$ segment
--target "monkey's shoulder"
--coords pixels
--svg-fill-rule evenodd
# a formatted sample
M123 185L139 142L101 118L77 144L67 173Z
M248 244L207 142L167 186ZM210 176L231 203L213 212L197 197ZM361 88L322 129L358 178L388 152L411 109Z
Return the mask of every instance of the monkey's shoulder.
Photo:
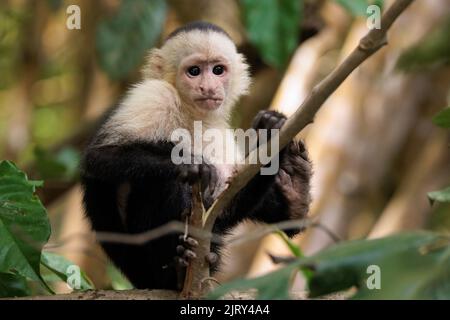
M147 141L168 140L173 130L181 126L180 125L176 116L179 112L180 106L180 99L174 87L168 83L162 80L150 79L142 82L131 88L124 100L112 114L103 125L99 133L102 138L103 143L116 143L122 141L133 141L140 140Z
M163 80L153 79L147 79L133 86L129 91L126 97L122 103L122 108L127 108L127 106L134 108L137 106L142 106L146 108L156 108L163 106L164 108L177 107L181 104L179 95L173 85Z

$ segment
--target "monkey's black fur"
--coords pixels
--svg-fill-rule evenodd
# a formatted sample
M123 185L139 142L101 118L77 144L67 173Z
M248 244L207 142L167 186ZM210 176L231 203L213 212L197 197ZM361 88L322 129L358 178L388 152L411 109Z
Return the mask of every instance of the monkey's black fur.
M181 33L185 32L187 33L194 30L205 31L212 31L220 33L224 35L229 38L231 38L230 37L226 31L225 31L221 28L213 24L207 22L201 21L196 21L183 25L185 26L179 28L174 31L167 37L166 41L172 38Z
M172 143L156 141L138 141L120 145L96 147L93 143L87 148L82 165L82 182L84 189L84 205L94 230L111 232L135 234L155 228L173 220L180 221L184 211L191 207L191 192L190 182L179 178L192 175L192 167L185 165L175 166L171 160ZM280 154L280 169L287 173L293 182L291 189L285 185L280 185L276 175L270 176L257 175L245 188L241 190L215 224L214 232L222 235L245 219L272 223L305 216L310 202L309 185L311 167L302 143L292 142ZM174 260L179 234L166 236L142 245L130 245L111 243L102 243L103 247L111 259L124 273L137 288L154 288L177 289L177 276ZM286 118L277 112L269 111L260 114L255 120L254 129L271 129ZM214 167L205 164L195 170L198 174L198 180L205 178L212 179ZM214 246L213 250L219 253L220 247ZM295 234L299 230L291 230L290 235ZM125 190L125 197L120 195ZM122 210L126 215L121 214Z

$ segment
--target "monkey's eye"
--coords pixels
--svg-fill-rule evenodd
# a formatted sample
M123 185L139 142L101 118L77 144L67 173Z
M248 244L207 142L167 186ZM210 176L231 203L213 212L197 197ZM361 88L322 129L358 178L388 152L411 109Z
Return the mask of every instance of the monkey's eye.
M197 66L194 66L190 67L187 71L190 76L195 76L193 77L200 75L201 71L199 67Z
M222 65L215 65L213 69L213 73L216 75L220 75L224 73L225 69L226 68Z

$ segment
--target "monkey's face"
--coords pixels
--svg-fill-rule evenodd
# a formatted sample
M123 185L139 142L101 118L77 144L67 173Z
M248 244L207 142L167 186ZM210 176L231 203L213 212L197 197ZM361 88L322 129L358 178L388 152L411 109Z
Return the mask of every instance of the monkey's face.
M229 61L224 56L208 56L204 54L196 53L184 58L179 65L176 84L178 90L181 98L190 105L203 112L213 111L220 108L226 99L228 93L230 80L231 68Z

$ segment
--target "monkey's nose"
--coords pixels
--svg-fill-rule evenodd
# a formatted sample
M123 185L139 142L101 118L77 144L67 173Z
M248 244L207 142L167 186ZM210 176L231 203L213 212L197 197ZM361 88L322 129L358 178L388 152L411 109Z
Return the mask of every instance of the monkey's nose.
M201 91L202 95L206 95L211 96L209 95L214 95L215 91L215 89L211 87L208 87L200 86L200 93Z

